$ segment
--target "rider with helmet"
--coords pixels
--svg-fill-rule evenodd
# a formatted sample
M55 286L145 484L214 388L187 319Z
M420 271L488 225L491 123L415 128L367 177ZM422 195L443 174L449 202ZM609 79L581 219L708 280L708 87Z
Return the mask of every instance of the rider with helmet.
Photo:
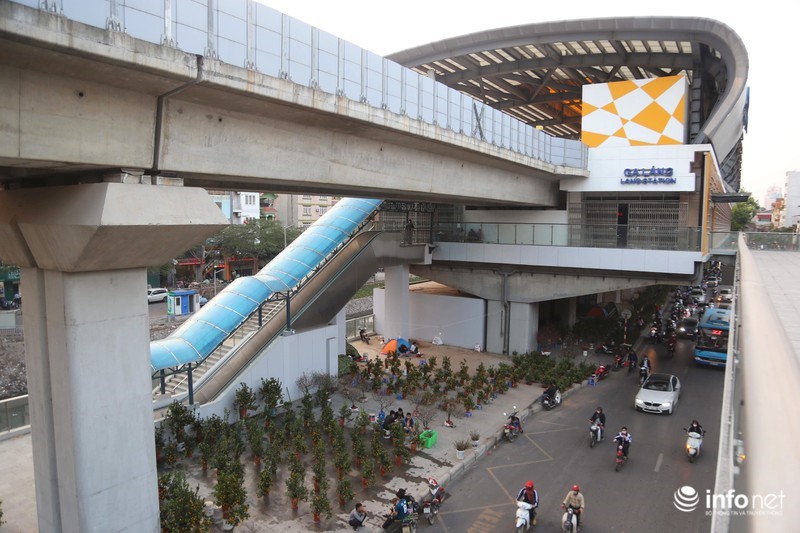
M702 442L702 438L705 432L704 428L700 424L695 418L687 429L687 433L696 433L700 435L701 439L699 441L701 445ZM698 448L700 447L698 444Z
M562 503L562 508L566 510L571 507L575 513L578 527L580 527L581 517L582 512L585 507L585 502L584 497L580 490L579 486L576 483L567 494Z
M627 458L628 454L629 447L632 440L631 434L628 431L627 427L623 426L620 431L615 437L614 439L618 446L622 446L623 455Z
M598 406L596 410L590 418L589 421L596 424L598 427L598 440L603 440L604 436L604 428L606 421L606 416L603 411L602 407Z
M520 490L516 500L525 502L532 506L529 511L529 525L536 525L535 513L539 503L538 492L534 488L534 484L532 480L528 480L523 488Z

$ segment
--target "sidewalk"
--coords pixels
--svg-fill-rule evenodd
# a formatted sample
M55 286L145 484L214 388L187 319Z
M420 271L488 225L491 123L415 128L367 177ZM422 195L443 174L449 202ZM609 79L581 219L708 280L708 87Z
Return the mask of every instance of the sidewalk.
M438 435L436 445L430 449L418 449L409 466L403 467L403 475L381 478L370 490L374 497L363 501L368 513L367 526L360 531L379 532L390 502L398 488L404 488L418 500L427 495L427 478L432 477L445 487L465 473L483 454L491 452L501 438L506 416L516 406L524 428L528 419L542 408L538 401L544 387L539 383L531 385L522 384L510 390L468 417L454 419L455 427L449 428L442 425L447 415L440 410L430 425ZM4 517L3 531L27 533L38 530L37 523L30 433L19 437L0 442L0 496ZM295 519L278 521L264 512L260 503L251 507L252 518L239 526L243 530L265 532L278 530L293 533L298 533L310 530L344 531L353 529L345 523L355 501L342 510L336 504L334 516L317 527L313 523L309 506L303 503ZM482 362L487 366L510 361L509 357L447 346L432 346L427 343L420 343L421 351L428 356L435 355L440 362L446 354L450 357L453 365L457 366L463 359L472 371ZM468 439L472 430L481 432L479 447L467 449L464 460L457 459L454 441ZM377 338L368 345L354 341L354 346L362 353L368 353L370 358L379 357ZM585 358L579 355L574 361L583 360L595 364L612 362L611 356L590 354ZM378 413L379 404L372 397L358 405L369 413ZM413 412L414 406L411 400L395 400L390 408L402 407L405 412ZM348 400L337 394L332 401L333 411L337 411ZM585 386L585 382L563 393L565 398ZM555 352L549 357L558 357Z

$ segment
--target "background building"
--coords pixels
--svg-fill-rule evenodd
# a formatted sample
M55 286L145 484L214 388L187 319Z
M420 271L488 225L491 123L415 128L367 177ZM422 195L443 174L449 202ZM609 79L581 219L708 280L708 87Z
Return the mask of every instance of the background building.
M800 220L800 171L790 171L786 173L784 204L783 217L781 223L781 227L794 227Z

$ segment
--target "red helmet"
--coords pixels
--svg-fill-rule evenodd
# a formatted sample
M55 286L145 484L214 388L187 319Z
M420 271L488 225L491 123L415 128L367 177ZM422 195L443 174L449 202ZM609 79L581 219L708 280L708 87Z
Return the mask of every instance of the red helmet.
M572 486L572 490L574 491L578 491L580 490L578 485L576 484Z
M529 480L525 483L525 487L528 488L532 489L534 486L534 485L533 481Z

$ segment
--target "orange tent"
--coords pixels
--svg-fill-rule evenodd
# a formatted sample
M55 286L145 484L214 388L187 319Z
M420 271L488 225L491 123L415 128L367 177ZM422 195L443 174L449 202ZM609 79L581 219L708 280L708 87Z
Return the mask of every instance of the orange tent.
M382 354L386 355L392 352L396 352L398 347L397 344L397 339L390 339L384 346L381 351L381 355Z

